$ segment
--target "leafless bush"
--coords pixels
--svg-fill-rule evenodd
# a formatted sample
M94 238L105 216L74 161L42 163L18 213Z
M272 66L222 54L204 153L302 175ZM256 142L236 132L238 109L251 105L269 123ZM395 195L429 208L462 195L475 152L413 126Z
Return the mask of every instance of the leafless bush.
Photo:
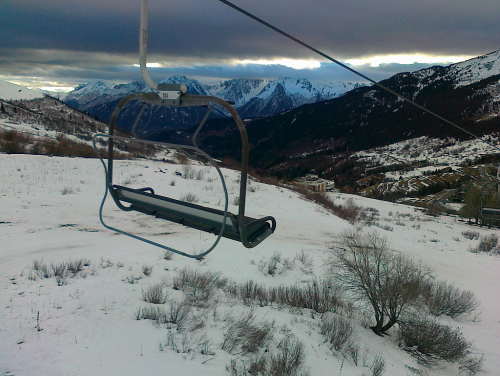
M163 304L166 302L168 294L163 292L164 287L162 283L158 283L149 287L145 290L142 291L142 294L144 301L155 304Z
M146 306L148 307L138 308L136 311L135 316L137 320L142 320L140 319L156 321L158 323L164 323L166 318L166 313L164 309L160 307L156 306Z
M467 230L462 232L462 236L463 236L467 239L471 240L475 240L479 239L480 233L476 231L473 231Z
M61 190L61 194L63 195L72 194L74 193L74 189L71 187L65 187Z
M393 227L389 225L385 224L375 223L375 226L387 231L393 231Z
M53 276L53 272L52 268L41 260L39 260L35 259L34 261L33 259L33 266L34 274L33 272L30 279L35 280L39 278L50 278Z
M170 186L175 186L176 184L175 180L173 180L170 182Z
M168 316L167 316L169 324L170 323L175 324L179 326L183 326L182 325L185 320L189 315L191 311L191 307L187 304L172 302L169 311L167 311Z
M416 358L421 363L430 365L435 363L439 359L447 361L459 361L467 357L471 344L463 336L459 329L453 329L434 320L424 319L412 319L404 323L400 323L400 327L398 333L398 342L399 346Z
M401 315L417 304L425 291L427 277L430 273L428 269L406 257L400 254L389 253L386 240L374 232L366 234L353 230L347 230L342 233L330 247L332 254L328 262L332 276L354 297L363 301L372 309L377 323L371 328L376 334L384 333L397 323Z
M487 252L489 252L493 250L498 244L498 236L494 234L492 234L488 236L483 236L481 237L479 245L475 248L470 248L469 250L474 253Z
M305 362L306 353L304 344L298 340L291 340L286 337L278 346L278 353L271 356L269 371L269 374L275 376L294 376L305 373L300 373Z
M202 169L198 169L195 175L196 180L203 180L205 176L205 171Z
M227 282L227 279L223 278L219 272L200 272L197 270L192 270L186 267L179 272L173 279L173 288L177 290L183 290L189 297L191 301L207 302L211 298L212 298L218 288L223 288Z
M230 324L227 330L224 334L224 339L221 349L231 354L238 353L244 354L255 353L260 348L266 345L274 337L274 321L270 322L266 321L256 322L254 312L252 311Z
M484 355L482 356L481 356L470 355L465 358L459 361L459 363L460 371L467 375L471 376L475 375L481 371L483 362Z
M272 276L280 274L292 269L294 265L294 261L287 258L282 258L281 253L276 252L268 259L264 258L260 261L258 267L261 272L266 275L270 275Z
M67 269L73 273L73 274L77 274L79 272L83 270L84 264L84 262L87 260L79 259L81 260L69 261L66 265Z
M237 293L239 293L239 297L243 300L244 304L249 305L253 301L258 301L261 306L265 306L268 304L269 298L267 289L264 286L257 283L252 280L250 280L245 283L239 286L238 285Z
M341 293L339 288L333 285L329 281L321 280L314 280L309 282L304 286L297 285L289 286L281 286L269 288L269 300L283 306L289 306L293 307L311 309L319 313L331 311L335 312L338 308L342 306Z
M153 268L153 266L143 265L142 270L143 274L146 276L150 276L152 272Z
M184 164L183 166L182 164L182 177L186 179L194 179L195 175L195 171L193 167L192 166L188 164Z
M65 263L51 263L51 267L56 277L62 277L65 275L66 269L67 267Z
M277 351L272 353L268 352L249 360L248 367L243 360L240 361L232 360L229 366L226 366L226 370L229 372L230 376L248 376L249 374L255 376L309 376L308 372L303 370L306 354L304 344L298 340L286 338L278 344Z
M169 261L172 260L173 256L173 252L168 250L167 249L164 253L164 259Z
M355 341L355 330L353 325L347 320L340 317L334 317L330 319L324 319L320 326L320 332L325 338L327 342L331 344L336 351L340 351L353 345Z
M430 290L429 294L426 298L426 301L429 308L429 312L434 316L438 316L442 314L455 318L461 315L471 313L478 308L479 304L474 294L470 291L461 291L457 286L441 281L433 285Z
M308 275L314 274L313 273L313 261L312 257L308 254L303 251L305 250L301 250L301 252L296 254L296 255L295 259L302 263L302 267L300 267L300 270L304 273Z
M376 355L374 359L372 364L369 367L372 373L372 376L382 376L384 373L386 369L385 360L381 355Z
M181 197L181 201L187 202L190 203L197 203L199 200L195 194L191 193L187 193L187 194Z

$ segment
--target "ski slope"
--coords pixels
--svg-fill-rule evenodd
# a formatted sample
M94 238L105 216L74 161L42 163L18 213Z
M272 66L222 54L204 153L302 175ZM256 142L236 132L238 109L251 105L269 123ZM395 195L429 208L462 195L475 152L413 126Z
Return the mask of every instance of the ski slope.
M247 215L257 217L272 215L277 219L277 231L255 249L246 249L236 242L222 238L219 246L201 262L174 255L172 260L165 260L162 250L105 229L99 222L98 213L104 191L104 173L99 160L0 154L0 374L21 376L38 375L227 375L226 367L232 360L245 361L245 357L228 354L220 348L230 315L238 318L252 309L218 291L208 307L194 307L192 314L199 327L182 333L165 325L154 325L150 320L136 320L137 309L149 305L142 298L142 290L163 280L168 287L169 299L180 300L183 292L171 289L171 278L186 266L201 271L219 272L225 277L240 283L251 279L267 286L300 283L325 275L324 263L329 254L328 246L333 236L350 227L349 223L286 189L251 181L248 188ZM444 322L460 327L466 338L474 342L474 352L484 355L484 375L497 375L500 368L500 257L470 253L467 248L477 246L478 240L466 240L461 233L466 230L476 230L482 235L498 234L497 230L471 227L453 217L429 217L411 207L336 193L331 197L340 204L351 198L359 205L378 209L377 223L393 230L365 226L366 231L375 230L388 238L391 249L414 257L433 267L437 277L474 292L481 302L480 315L458 319L442 318ZM274 306L254 307L258 320L275 320L277 329L273 343L288 336L300 339L306 346L306 369L310 375L338 375L342 368L342 376L370 375L370 369L345 358L330 349L319 332L320 315L306 310L291 310ZM180 198L190 193L197 197L199 204L221 209L223 204L221 184L214 171L201 166L193 166L194 171L204 170L201 179L184 179L175 174L183 172L183 166L152 161L115 161L115 183L135 187L152 186L157 193ZM120 211L108 200L104 208L106 222L176 248L196 253L213 243L214 236L174 224ZM387 376L411 375L410 368L419 369L419 365L411 356L397 347L394 334L380 338L363 326L359 318L353 317L360 353L370 361L378 354L385 358ZM32 280L34 260L49 264L87 258L91 264L83 271L59 284L54 277ZM235 214L239 183L239 173L223 169L229 192L229 210ZM263 273L259 266L276 252L293 264L287 269L280 263L274 276ZM433 375L458 375L458 366L442 363L428 372ZM311 258L312 264L306 267L296 257L303 251ZM179 352L164 344L173 338L178 344ZM154 266L149 277L143 274L143 265Z

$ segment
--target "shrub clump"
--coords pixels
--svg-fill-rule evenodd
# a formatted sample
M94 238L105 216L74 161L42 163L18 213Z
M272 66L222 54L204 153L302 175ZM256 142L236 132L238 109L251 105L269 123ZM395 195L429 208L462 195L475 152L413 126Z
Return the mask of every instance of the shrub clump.
M471 240L475 240L479 239L480 233L476 231L467 230L462 232L462 236L467 239Z
M155 304L163 304L167 301L168 294L162 291L164 286L162 283L158 283L153 285L142 291L143 300L150 303Z
M265 353L258 357L251 359L247 367L243 361L240 365L236 360L232 360L230 364L225 369L229 372L230 376L246 376L250 375L255 376L309 376L308 372L304 370L306 353L304 344L300 340L286 338L278 344L277 351L272 353Z
M404 323L400 323L400 327L398 333L398 342L399 346L416 358L421 363L430 365L435 363L438 359L452 362L465 359L469 353L471 343L466 340L459 329L454 329L448 326L442 324L437 321L428 319L412 319Z
M213 296L218 288L222 288L227 284L227 279L223 278L219 272L201 272L197 270L193 270L186 267L179 272L173 279L173 290L183 290L188 296L191 301L196 302L208 302Z
M463 291L451 284L441 281L431 287L429 294L426 298L426 302L429 308L429 312L434 316L445 315L455 318L462 315L471 313L478 308L479 304L474 294L470 291Z
M320 332L325 338L328 343L331 344L334 350L339 351L349 348L354 348L355 334L355 330L353 325L349 321L344 319L340 317L334 317L332 318L323 320L320 326Z
M256 322L254 312L252 311L239 319L232 322L224 334L224 339L221 348L231 354L240 353L244 355L249 353L253 353L257 352L259 348L263 347L271 341L274 335L275 325L274 321L271 322L265 321Z
M487 236L483 236L481 237L479 245L475 248L470 248L469 250L474 253L489 252L493 250L497 247L498 243L498 236L494 234Z

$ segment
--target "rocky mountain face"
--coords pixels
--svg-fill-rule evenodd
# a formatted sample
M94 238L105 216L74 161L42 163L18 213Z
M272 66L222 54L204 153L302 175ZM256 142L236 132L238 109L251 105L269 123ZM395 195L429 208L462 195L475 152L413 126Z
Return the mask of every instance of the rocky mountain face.
M253 118L264 117L277 113L295 108L306 103L311 103L340 96L359 85L347 83L331 84L314 84L306 80L295 80L287 78L270 81L255 79L236 79L228 80L216 85L203 85L196 80L187 78L183 76L172 76L161 83L185 83L188 88L188 94L195 95L212 95L235 103L235 107L243 118ZM108 121L117 103L125 96L137 92L152 92L144 83L136 82L111 87L104 82L94 82L85 85L81 85L65 97L64 101L69 105L98 117L104 121ZM150 136L166 130L174 130L198 124L207 112L205 108L153 108L149 105L138 126L138 132L144 136ZM133 103L128 105L120 115L118 123L122 129L130 130L141 108L141 103ZM223 110L216 108L212 114L212 118L224 118L229 115Z

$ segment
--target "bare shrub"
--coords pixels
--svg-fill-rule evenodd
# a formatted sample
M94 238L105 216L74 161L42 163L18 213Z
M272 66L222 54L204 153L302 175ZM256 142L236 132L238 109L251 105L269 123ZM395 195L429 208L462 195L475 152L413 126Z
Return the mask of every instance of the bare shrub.
M79 272L83 270L85 260L81 259L80 260L70 261L66 264L67 269L73 273L73 274L77 274Z
M35 273L32 274L32 278L29 278L33 280L39 279L36 277L43 278L51 278L54 274L52 268L41 260L35 260L37 259L33 260L33 269Z
M434 316L445 315L455 318L461 315L471 313L478 308L479 304L474 294L470 291L462 291L457 287L442 281L432 285L429 294L426 298L426 302L429 308L429 312Z
M135 316L137 320L142 320L140 319L156 321L158 323L163 323L165 322L166 314L165 310L163 308L156 306L146 306L148 307L138 308L136 311Z
M181 201L183 201L189 203L197 203L199 200L195 194L191 193L187 193L187 194L181 197Z
M312 257L308 254L302 249L300 253L297 253L296 257L304 266L309 268L313 266L313 261Z
M146 276L150 276L153 270L153 266L143 265L142 270L143 274Z
M51 267L54 273L54 276L59 277L63 277L65 274L67 266L65 263L51 263Z
M337 237L336 241L329 247L332 253L328 263L331 273L348 293L361 300L373 310L376 324L370 328L377 334L384 333L397 323L400 317L412 307L419 303L420 298L426 290L426 281L430 271L401 254L394 254L389 252L386 239L381 237L375 232L365 234L355 230L346 230Z
M471 343L466 340L459 329L453 329L434 320L424 319L412 319L408 321L400 324L398 334L398 342L399 346L416 358L421 363L430 365L435 363L439 359L447 361L459 361L466 358L469 352Z
M389 225L385 224L375 223L375 226L387 231L393 231L393 227Z
M376 355L374 359L372 364L369 367L372 373L372 376L382 376L384 373L386 369L385 360L381 355Z
M494 234L492 234L488 236L483 236L481 237L479 245L475 248L470 248L469 250L474 253L487 252L489 252L493 250L498 244L498 236Z
M187 164L183 164L182 167L182 177L186 179L193 179L195 176L195 171L193 167L191 165Z
M335 312L338 308L342 306L341 293L340 289L329 281L321 280L317 279L309 282L304 286L297 285L273 287L269 288L269 300L283 306L289 306L293 307L311 309L319 313L331 311Z
M299 374L305 362L306 353L304 344L298 340L291 340L286 337L278 346L278 353L271 356L269 371L269 374L275 376L294 376Z
M71 187L65 187L61 190L61 194L64 195L72 194L74 193L74 189Z
M260 285L252 280L250 280L240 285L237 291L239 293L239 297L243 300L244 304L249 305L253 301L258 301L261 306L265 306L268 304L269 298L267 289L262 285Z
M250 375L259 376L309 376L308 372L303 370L306 356L305 347L303 343L295 339L286 338L278 344L277 351L272 353L267 352L250 360L247 367L244 361L231 360L230 365L226 366L226 370L229 372L230 376L246 376Z
M194 302L198 301L205 302L212 298L218 288L223 288L227 282L227 279L223 278L219 272L200 272L197 270L192 270L186 267L179 272L173 279L173 288L176 290L182 290L189 296L190 300Z
M320 326L320 332L325 338L327 342L331 344L336 351L340 351L346 348L353 347L355 340L355 330L353 325L347 320L340 317L334 317L330 319L327 318L323 320Z
M195 175L196 180L203 180L205 176L205 171L202 169L198 169Z
M475 240L479 239L480 233L476 231L467 230L462 232L462 236L464 236L464 238L471 240Z
M261 272L266 275L270 275L272 276L280 274L292 269L294 265L294 261L287 258L282 258L282 254L278 252L274 252L274 254L268 259L264 258L260 261L258 267Z
M252 311L230 324L227 330L224 334L224 339L221 348L231 354L239 353L243 354L254 353L271 341L274 335L274 321L271 322L265 321L256 322L254 312Z
M176 184L175 180L173 180L170 182L170 186L175 186Z
M173 256L174 253L172 251L166 250L164 253L164 259L169 261L172 260Z
M167 318L169 323L175 324L181 327L185 320L189 315L191 311L191 307L187 304L186 304L174 302L170 304L170 308L167 312Z
M155 304L163 304L166 302L168 294L163 292L164 287L162 283L158 283L153 285L142 291L142 294L144 301Z
M467 375L471 376L475 375L480 372L481 372L483 363L484 355L480 356L470 355L465 358L459 361L459 363L460 371Z

